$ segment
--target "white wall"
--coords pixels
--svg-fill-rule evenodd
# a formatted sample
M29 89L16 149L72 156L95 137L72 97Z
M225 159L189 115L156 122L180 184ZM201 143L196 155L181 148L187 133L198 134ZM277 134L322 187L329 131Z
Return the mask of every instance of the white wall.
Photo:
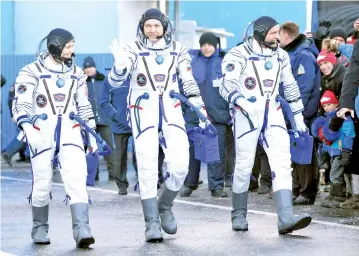
M113 1L23 1L21 2L17 1L14 8L15 48L15 54L35 54L39 41L43 38L54 28L63 28L69 30L75 37L76 44L75 49L77 53L109 53L108 45L117 35L118 31L117 2ZM136 4L136 2L131 3Z

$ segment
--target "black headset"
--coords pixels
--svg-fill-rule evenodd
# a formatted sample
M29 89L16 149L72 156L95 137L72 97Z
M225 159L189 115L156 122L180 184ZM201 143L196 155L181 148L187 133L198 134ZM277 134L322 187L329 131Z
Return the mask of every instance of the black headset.
M259 43L263 43L265 40L266 33L268 32L268 28L262 25L256 25L253 32L253 36Z
M47 47L50 54L54 56L61 56L62 51L64 47L66 44L65 40L60 37L56 36L49 36L51 37L47 37Z

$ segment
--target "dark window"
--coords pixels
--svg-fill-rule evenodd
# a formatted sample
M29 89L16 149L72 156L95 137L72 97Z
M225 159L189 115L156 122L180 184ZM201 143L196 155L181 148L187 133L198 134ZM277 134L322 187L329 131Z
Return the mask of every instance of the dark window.
M339 27L343 27L347 32L349 36L353 31L353 24L355 20L359 18L359 2L353 1L318 1L318 20L328 20L332 22L332 28Z

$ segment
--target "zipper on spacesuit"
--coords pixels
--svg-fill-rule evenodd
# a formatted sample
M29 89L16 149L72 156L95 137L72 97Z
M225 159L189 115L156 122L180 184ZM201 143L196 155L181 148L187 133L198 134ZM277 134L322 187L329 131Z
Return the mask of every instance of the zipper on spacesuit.
M54 169L59 166L61 170L61 166L58 156L60 148L61 130L62 118L62 114L61 107L59 107L59 111L57 124L55 129L54 138L55 142L56 140L56 145L54 155L54 157L52 161L52 165L53 169Z
M259 139L260 145L261 143L262 147L264 142L266 145L266 147L269 147L268 143L265 137L265 130L267 126L268 122L268 114L269 110L270 96L268 93L267 96L265 108L265 111L264 116L263 123Z
M166 141L163 135L162 126L162 117L168 124L168 121L165 112L163 102L163 94L159 95L159 122L158 129L160 134L159 135L159 141L160 145L164 146L166 149L167 147Z
M159 103L160 117L164 117L163 118L167 123L168 121L165 113L163 101L163 97L161 94L159 97Z

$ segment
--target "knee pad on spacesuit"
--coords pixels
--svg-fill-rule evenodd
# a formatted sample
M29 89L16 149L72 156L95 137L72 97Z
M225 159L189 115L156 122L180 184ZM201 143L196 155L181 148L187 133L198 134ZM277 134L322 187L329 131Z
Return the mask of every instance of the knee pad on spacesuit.
M232 190L235 193L242 193L248 191L249 184L250 182L250 178L254 164L255 154L255 150L252 152L244 152L236 153L236 160L233 179Z
M289 152L278 152L275 157L269 158L269 161L272 172L272 182L273 192L278 191L276 190L287 189L292 190L292 173L291 162L290 157L291 157Z
M189 167L189 150L179 153L173 154L173 153L169 155L168 152L166 156L167 168L167 172L169 173L169 177L166 179L166 183L167 187L168 188L173 191L178 191L181 187L188 173Z
M250 182L250 177L252 172L252 168L248 168L244 169L235 168L233 177L232 190L235 193L242 193L248 191L249 186Z
M51 168L45 169L40 169L36 168L33 172L33 184L32 191L30 197L31 197L32 205L36 207L42 207L50 203L50 194L52 186L52 170Z
M157 168L153 170L155 171L138 173L138 178L139 190L141 198L141 200L157 197L157 192L158 172Z
M62 156L60 156L60 160L61 166L60 170L66 192L69 197L69 204L71 205L75 203L88 203L88 196L86 187L87 171L87 167L85 153L79 148L75 146L67 146L62 148Z
M235 172L238 171L245 172L250 175L251 172L254 164L256 149L256 147L253 147L253 150L250 151L246 150L242 150L237 146L235 157L236 157L235 162Z
M157 196L158 169L158 147L150 148L146 145L141 147L137 145L136 152L138 175L139 191L142 200L150 198L153 198Z

